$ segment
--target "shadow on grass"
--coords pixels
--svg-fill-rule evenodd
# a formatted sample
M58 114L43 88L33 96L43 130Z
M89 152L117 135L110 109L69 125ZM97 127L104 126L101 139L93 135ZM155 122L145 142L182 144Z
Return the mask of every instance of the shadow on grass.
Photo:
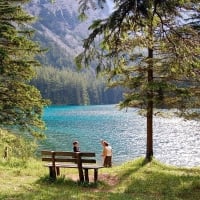
M187 200L191 199L194 200L200 200L200 174L196 175L195 174L191 175L188 173L192 170L186 169L171 168L169 167L165 168L162 164L153 163L154 166L158 167L157 169L146 166L145 170L141 168L139 170L139 174L137 174L130 176L126 189L125 188L124 193L128 194L132 194L142 199L163 199L172 200L176 199Z
M131 175L135 173L142 168L147 164L149 163L146 159L142 158L140 159L138 159L138 160L131 163L129 163L129 162L123 165L121 166L123 167L120 167L119 175L119 179L121 180L125 180L129 178Z
M56 177L58 178L55 180L51 178L48 176L44 176L42 177L38 180L37 179L36 183L42 185L48 185L46 186L51 185L58 186L60 185L70 187L75 187L92 188L97 188L97 187L105 185L104 182L100 181L96 182L97 183L92 182L88 183L89 182L85 182L75 181L69 178L65 178L65 176Z

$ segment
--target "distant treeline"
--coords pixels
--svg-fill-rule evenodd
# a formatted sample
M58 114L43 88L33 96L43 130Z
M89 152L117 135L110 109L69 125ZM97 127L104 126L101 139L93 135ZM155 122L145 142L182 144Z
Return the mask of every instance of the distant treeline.
M39 89L44 99L51 99L52 104L73 105L84 105L107 104L113 104L117 103L122 100L122 94L123 92L121 88L116 88L108 89L105 80L101 77L97 78L95 74L88 70L87 72L77 72L66 68L62 69L58 69L53 67L42 67L37 70L37 77L30 82Z

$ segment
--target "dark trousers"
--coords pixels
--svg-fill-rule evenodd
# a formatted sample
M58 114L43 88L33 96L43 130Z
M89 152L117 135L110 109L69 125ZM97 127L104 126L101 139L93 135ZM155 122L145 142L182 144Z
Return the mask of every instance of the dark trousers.
M112 167L112 156L106 156L104 160L104 165L103 163L104 167Z

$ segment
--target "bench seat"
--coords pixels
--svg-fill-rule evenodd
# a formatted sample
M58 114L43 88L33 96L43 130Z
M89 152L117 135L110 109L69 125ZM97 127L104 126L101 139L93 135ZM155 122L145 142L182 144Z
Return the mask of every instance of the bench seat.
M82 166L85 173L85 181L88 182L89 182L89 172L88 174L89 169L93 169L94 171L94 182L97 182L98 178L98 169L100 169L104 167L105 166L93 165L84 165Z
M77 168L77 164L71 164L65 163L67 164L63 163L55 163L55 167L69 168ZM43 165L46 167L51 167L54 165L52 163L48 163Z

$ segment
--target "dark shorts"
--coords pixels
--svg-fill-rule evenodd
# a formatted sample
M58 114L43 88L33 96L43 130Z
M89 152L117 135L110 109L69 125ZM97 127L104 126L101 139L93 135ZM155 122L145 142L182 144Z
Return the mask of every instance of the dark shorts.
M104 162L104 167L112 167L112 156L106 156Z

